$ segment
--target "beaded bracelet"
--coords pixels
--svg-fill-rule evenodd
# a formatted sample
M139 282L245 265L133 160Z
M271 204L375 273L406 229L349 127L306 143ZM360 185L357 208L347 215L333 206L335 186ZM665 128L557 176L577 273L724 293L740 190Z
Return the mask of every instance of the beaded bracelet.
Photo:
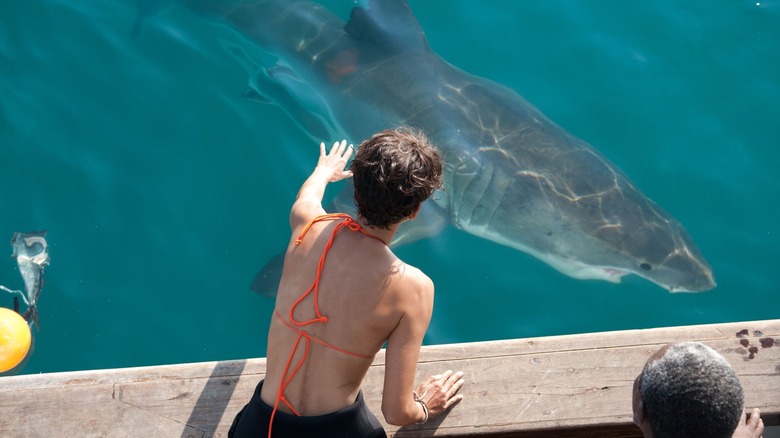
M426 390L422 396L418 395L416 391L413 390L413 395L414 401L419 403L421 405L424 412L424 418L422 421L415 423L418 424L422 424L427 422L429 418L429 411L426 402L421 398L424 397L427 393L427 388Z

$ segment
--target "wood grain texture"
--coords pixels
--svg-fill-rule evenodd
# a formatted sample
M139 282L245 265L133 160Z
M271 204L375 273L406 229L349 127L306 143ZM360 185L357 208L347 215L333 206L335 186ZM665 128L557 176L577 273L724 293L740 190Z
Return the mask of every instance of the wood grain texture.
M384 424L390 436L398 437L453 436L472 435L488 437L639 437L639 429L632 425L631 398L632 384L648 357L665 343L693 340L703 342L723 354L737 372L745 388L747 408L760 407L766 425L780 425L780 320L705 325L431 346L422 348L417 379L448 369L465 371L466 385L461 389L466 398L449 412L421 426L398 428ZM17 376L0 378L0 437L126 437L133 436L168 437L224 437L236 413L247 402L265 371L265 359L244 360ZM380 351L362 387L369 407L380 416L384 353Z

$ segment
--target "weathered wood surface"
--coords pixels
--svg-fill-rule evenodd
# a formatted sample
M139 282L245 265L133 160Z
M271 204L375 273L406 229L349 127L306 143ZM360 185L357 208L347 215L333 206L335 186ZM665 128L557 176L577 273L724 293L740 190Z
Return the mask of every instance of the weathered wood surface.
M558 436L638 437L638 429L631 424L631 395L633 382L647 358L664 343L688 340L702 341L724 355L735 368L745 386L747 407L759 407L767 425L780 424L780 320L748 322L626 331L423 347L417 379L450 368L466 372L465 399L449 413L422 426L399 428L385 425L389 433L398 437L475 435L495 437ZM234 415L247 401L265 369L265 359L244 360L5 377L0 378L0 437L225 437ZM366 399L373 412L380 414L384 354L379 353L363 385Z

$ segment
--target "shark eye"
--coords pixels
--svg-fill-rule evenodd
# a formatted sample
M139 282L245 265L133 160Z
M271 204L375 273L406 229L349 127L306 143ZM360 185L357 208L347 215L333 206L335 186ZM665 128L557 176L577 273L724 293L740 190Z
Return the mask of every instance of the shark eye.
M650 264L646 263L642 263L641 265L640 263L640 268L646 271L650 271L652 268Z

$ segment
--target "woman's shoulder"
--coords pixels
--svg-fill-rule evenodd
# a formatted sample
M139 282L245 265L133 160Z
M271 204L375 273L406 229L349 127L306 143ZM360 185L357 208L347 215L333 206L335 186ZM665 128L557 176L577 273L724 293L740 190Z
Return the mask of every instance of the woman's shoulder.
M313 220L317 217L326 213L321 204L308 200L305 199L301 200L297 200L290 209L290 224L292 229L302 227Z
M406 263L399 259L396 261L395 280L395 289L406 295L413 293L419 294L423 297L432 297L434 290L434 284L431 278L420 269L412 265Z

